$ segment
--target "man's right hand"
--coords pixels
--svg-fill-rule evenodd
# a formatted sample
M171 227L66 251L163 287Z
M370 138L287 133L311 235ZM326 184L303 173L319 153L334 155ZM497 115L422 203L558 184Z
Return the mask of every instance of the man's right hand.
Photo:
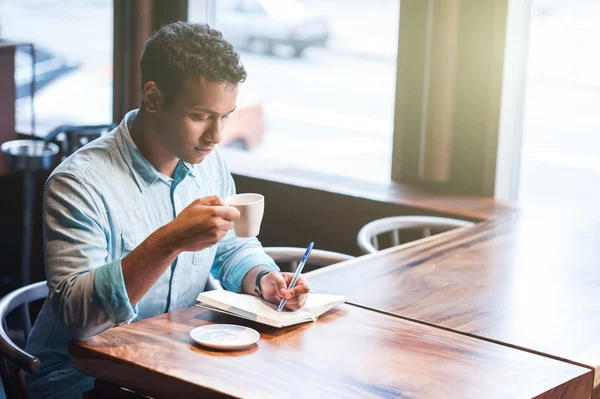
M169 241L172 240L172 244L181 251L200 251L216 244L223 238L228 231L234 228L235 222L241 217L239 212L235 207L226 206L222 199L217 196L211 196L198 199L193 202L184 209L173 221L168 224L168 229Z
M185 251L200 251L214 245L230 230L234 227L236 221L241 216L236 208L225 206L224 202L217 196L213 196L195 200L180 213L174 220L160 228L152 234L130 253L122 259L122 264L123 277L131 305L135 306L148 291L179 253Z

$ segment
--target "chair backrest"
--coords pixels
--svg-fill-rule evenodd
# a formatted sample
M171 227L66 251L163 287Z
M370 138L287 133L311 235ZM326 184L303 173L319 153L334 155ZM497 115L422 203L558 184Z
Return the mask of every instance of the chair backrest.
M277 264L284 270L295 272L299 262L307 249L303 248L291 247L265 247L264 249L267 254L272 257ZM353 256L335 252L323 250L313 249L309 258L307 264L318 267L322 267L348 260L353 259ZM223 289L219 281L210 274L206 290Z
M118 126L112 122L111 124L93 125L62 125L55 128L48 133L44 138L45 141L57 141L57 144L60 144L62 148L62 156L63 160L87 143L114 129Z
M298 265L306 250L306 248L291 247L265 247L264 249L267 254L272 257L277 264L281 266L285 265L289 266L289 271L295 272ZM355 258L349 255L325 250L313 249L307 262L307 265L322 267L348 260Z
M6 321L6 318L14 309L19 308L26 313L28 318L27 303L44 298L48 295L48 288L45 280L34 284L28 285L11 292L0 300L0 373L5 392L8 399L17 398L28 398L25 384L23 372L34 373L38 371L40 367L40 360L37 358L27 353L10 339ZM25 329L25 341L27 340L29 331Z
M461 227L474 226L473 222L450 218L426 216L398 216L378 219L368 223L360 229L357 238L357 243L362 252L366 254L376 252L380 249L379 244L378 236L387 233L391 233L391 243L393 247L402 243L400 239L400 231L407 229L415 229L422 230L423 237L427 237L431 235L432 231L441 232L450 230Z

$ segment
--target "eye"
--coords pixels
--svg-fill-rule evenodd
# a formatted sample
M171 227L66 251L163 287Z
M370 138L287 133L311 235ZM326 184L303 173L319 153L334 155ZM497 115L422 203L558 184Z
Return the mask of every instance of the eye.
M192 117L193 120L201 121L205 121L208 120L208 116L200 114L193 114Z

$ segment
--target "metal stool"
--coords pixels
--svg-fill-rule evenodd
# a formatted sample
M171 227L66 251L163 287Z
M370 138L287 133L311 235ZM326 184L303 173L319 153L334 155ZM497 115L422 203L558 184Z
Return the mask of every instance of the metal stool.
M19 282L21 287L29 285L31 277L31 259L35 193L36 188L35 173L39 171L52 169L54 165L60 148L55 144L43 141L44 140L14 140L6 142L1 145L0 149L4 154L5 159L9 168L23 172L24 184L24 204L23 227L23 246L21 262L20 280ZM21 306L25 336L29 335L31 328L31 324L28 311L27 306Z

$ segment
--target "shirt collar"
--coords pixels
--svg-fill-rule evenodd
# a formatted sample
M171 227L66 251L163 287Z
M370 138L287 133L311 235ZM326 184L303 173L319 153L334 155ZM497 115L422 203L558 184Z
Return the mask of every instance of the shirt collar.
M116 140L117 144L122 156L132 173L141 192L145 188L155 183L159 179L171 185L174 180L156 170L154 167L143 155L132 140L129 130L129 125L138 113L138 110L134 110L127 113L117 129ZM175 180L181 180L187 175L196 178L196 169L190 164L186 162L180 161L174 173Z

